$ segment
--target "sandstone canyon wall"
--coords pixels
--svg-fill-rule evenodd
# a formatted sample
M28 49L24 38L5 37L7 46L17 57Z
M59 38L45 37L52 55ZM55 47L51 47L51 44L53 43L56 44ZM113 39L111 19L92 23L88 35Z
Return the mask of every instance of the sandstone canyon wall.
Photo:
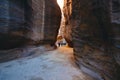
M55 42L57 35L60 24L61 17L61 13L60 9L57 4L56 0L48 0L50 1L44 0L1 0L0 3L0 49L9 49L18 47L22 46L26 44L43 44L43 43L47 44L51 44L55 43Z
M112 1L108 0L72 0L72 11L70 16L67 11L71 11L71 9L68 4L70 4L71 1L69 0L65 0L64 15L65 13L66 21L66 31L68 31L69 32L65 34L69 40L73 42L74 53L76 61L76 62L80 68L81 69L86 73L90 75L96 79L94 80L119 80L120 68L120 63L119 65L120 59L119 49L120 43L119 45L120 24L118 23L112 23L116 21L115 17L117 18L117 22L119 22L119 15L115 15L111 10L113 9ZM120 13L119 12L119 10L117 10L116 14ZM114 57L115 56L117 57Z
M60 8L57 3L57 0L44 0L46 1L45 5L46 4L45 8L46 6L45 13L45 23L46 21L45 26L44 32L45 32L44 38L45 36L45 41L49 41L47 42L51 41L52 44L54 44L57 38L59 27L60 29L61 16L61 12Z
M23 43L27 40L23 37L23 33L25 29L24 28L23 30L24 26L23 24L25 23L24 14L24 5L22 1L22 0L21 1L17 1L15 5L14 2L16 0L11 0L11 3L10 0L1 0L0 3L1 7L0 5L1 9L0 7L0 22L1 20L0 25L0 49L4 49L12 47L10 48L12 48L19 45L20 47L21 43ZM16 7L17 6L19 7Z
M112 27L112 31L113 35L112 33L113 36L112 41L113 39L114 50L113 48L114 52L114 56L116 60L118 63L119 65L120 63L120 0L112 0L112 6L111 17Z
M65 22L64 33L64 37L66 40L69 46L73 47L72 36L72 28L73 28L71 24L72 20L71 22L71 18L72 14L71 16L72 12L72 0L64 0L63 15L64 13L65 18Z

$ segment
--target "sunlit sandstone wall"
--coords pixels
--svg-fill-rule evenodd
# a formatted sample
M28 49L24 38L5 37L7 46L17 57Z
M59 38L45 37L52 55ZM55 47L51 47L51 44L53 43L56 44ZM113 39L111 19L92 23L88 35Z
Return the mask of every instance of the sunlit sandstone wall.
M63 13L65 17L65 26L64 30L65 28L64 33L64 37L68 43L68 45L72 47L73 46L72 37L72 31L71 18L72 14L71 16L72 12L72 0L64 0L64 4L63 11L65 13Z

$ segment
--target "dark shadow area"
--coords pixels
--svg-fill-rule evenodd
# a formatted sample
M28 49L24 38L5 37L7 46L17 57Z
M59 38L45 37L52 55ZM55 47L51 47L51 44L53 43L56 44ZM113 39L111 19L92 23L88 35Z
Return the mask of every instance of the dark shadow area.
M0 33L0 50L10 49L18 47L20 47L28 41L27 37L26 39L25 36L29 29L31 24L30 17L31 19L30 15L31 17L31 9L29 7L27 0L18 0L20 1L12 0L5 0L7 1L2 1L0 2L2 7L1 9L0 7L0 22L1 20L0 27L1 25L0 30L1 28ZM6 6L4 5L5 3L6 5Z

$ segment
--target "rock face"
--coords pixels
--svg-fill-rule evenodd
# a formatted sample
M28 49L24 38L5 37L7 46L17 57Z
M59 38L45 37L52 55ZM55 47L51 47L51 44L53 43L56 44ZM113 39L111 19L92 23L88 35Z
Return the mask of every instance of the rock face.
M64 0L64 6L63 10L65 18L65 26L64 30L65 28L64 33L64 37L67 41L69 46L73 47L71 46L73 46L72 37L72 33L71 35L72 31L72 27L73 28L71 24L71 18L72 14L71 16L72 10L72 0Z
M23 45L26 40L23 35L26 30L24 27L25 27L24 25L25 21L24 14L24 7L23 9L24 5L22 1L24 0L18 1L17 0L16 4L14 4L15 0L11 0L11 3L10 0L1 0L0 3L1 6L0 11L0 42L1 46L0 44L0 49L3 49L12 48L19 45L20 46L23 42Z
M60 26L61 14L60 8L58 6L56 0L51 0L47 1L41 0L6 0L1 0L0 3L1 6L0 11L0 45L0 49L9 49L19 47L24 45L25 44L43 44L41 43L48 44L52 44L54 43L56 39L59 26Z
M112 39L113 41L113 45L116 47L113 48L114 52L114 54L115 58L119 65L120 65L120 14L119 16L120 12L120 0L112 0L112 16L111 14L112 22L112 31L113 29L112 34L113 32L112 36L113 35Z
M61 15L61 11L57 3L57 0L46 0L46 1L45 5L46 4L45 8L46 6L45 13L45 27L44 32L45 32L44 36L44 40L49 42L50 40L52 44L54 44L56 40L58 33L59 27L60 29Z
M67 33L67 35L71 35L73 44L75 59L76 57L76 62L83 71L84 72L90 75L96 79L97 80L119 80L120 78L118 77L120 73L120 67L119 62L118 64L120 58L119 55L119 38L120 28L118 24L113 26L111 25L113 24L111 21L111 16L116 16L111 14L111 6L112 2L107 0L73 0L72 2L72 11L71 15L68 15L65 11L65 14L67 14L66 18L66 22L70 22L69 23L70 26L66 25L67 28L68 26L70 30L71 28L71 33ZM68 9L67 11L71 10L70 8L67 8ZM71 17L68 20L67 16ZM115 59L115 55L117 56L116 61ZM65 4L69 3L70 2L66 2ZM115 46L117 43L117 47ZM71 39L71 37L68 38ZM67 5L65 6L67 7Z

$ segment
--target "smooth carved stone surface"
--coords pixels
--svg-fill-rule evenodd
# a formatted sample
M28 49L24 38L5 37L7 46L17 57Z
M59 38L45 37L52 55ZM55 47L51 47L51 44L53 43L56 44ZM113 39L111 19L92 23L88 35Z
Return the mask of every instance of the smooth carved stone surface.
M58 30L60 25L61 15L60 9L57 4L56 1L57 0L51 0L47 1L41 0L6 0L1 0L0 3L0 45L0 49L7 49L16 48L24 45L45 44L51 44L55 43L57 34L58 34Z
M19 1L16 2L16 4L15 4L15 0L1 0L0 3L0 49L4 49L13 48L17 46L21 46L23 44L27 41L27 37L26 39L24 36L26 29L24 23L25 23L24 12L23 6L24 6L23 0Z
M45 13L45 27L44 32L45 32L44 36L44 40L49 42L50 40L52 44L53 43L54 44L55 43L59 28L60 28L61 16L61 11L57 3L57 0L44 0L46 1L45 6L46 4L45 8L46 6Z
M70 31L72 32L68 34L72 36L73 45L74 49L74 53L76 60L76 62L83 71L84 72L90 75L98 80L119 80L120 68L119 64L118 66L119 60L119 50L118 46L116 49L115 46L116 44L119 45L119 27L113 27L111 24L110 13L110 6L111 2L107 0L92 0L94 1L86 0L74 0L72 3L72 14L69 16L70 15L66 15L71 18L67 21L70 21L70 25L73 27L68 29L73 29ZM117 39L115 38L116 36L117 38Z
M84 55L82 56L77 54L77 52L75 53L76 57L76 59L77 63L82 71L90 75L95 78L97 79L95 80L119 80L119 72L120 72L119 68L120 68L119 66L115 61L110 55L105 53L105 52L95 48L90 47L92 46L85 45L83 49L81 50L83 50L82 54Z

